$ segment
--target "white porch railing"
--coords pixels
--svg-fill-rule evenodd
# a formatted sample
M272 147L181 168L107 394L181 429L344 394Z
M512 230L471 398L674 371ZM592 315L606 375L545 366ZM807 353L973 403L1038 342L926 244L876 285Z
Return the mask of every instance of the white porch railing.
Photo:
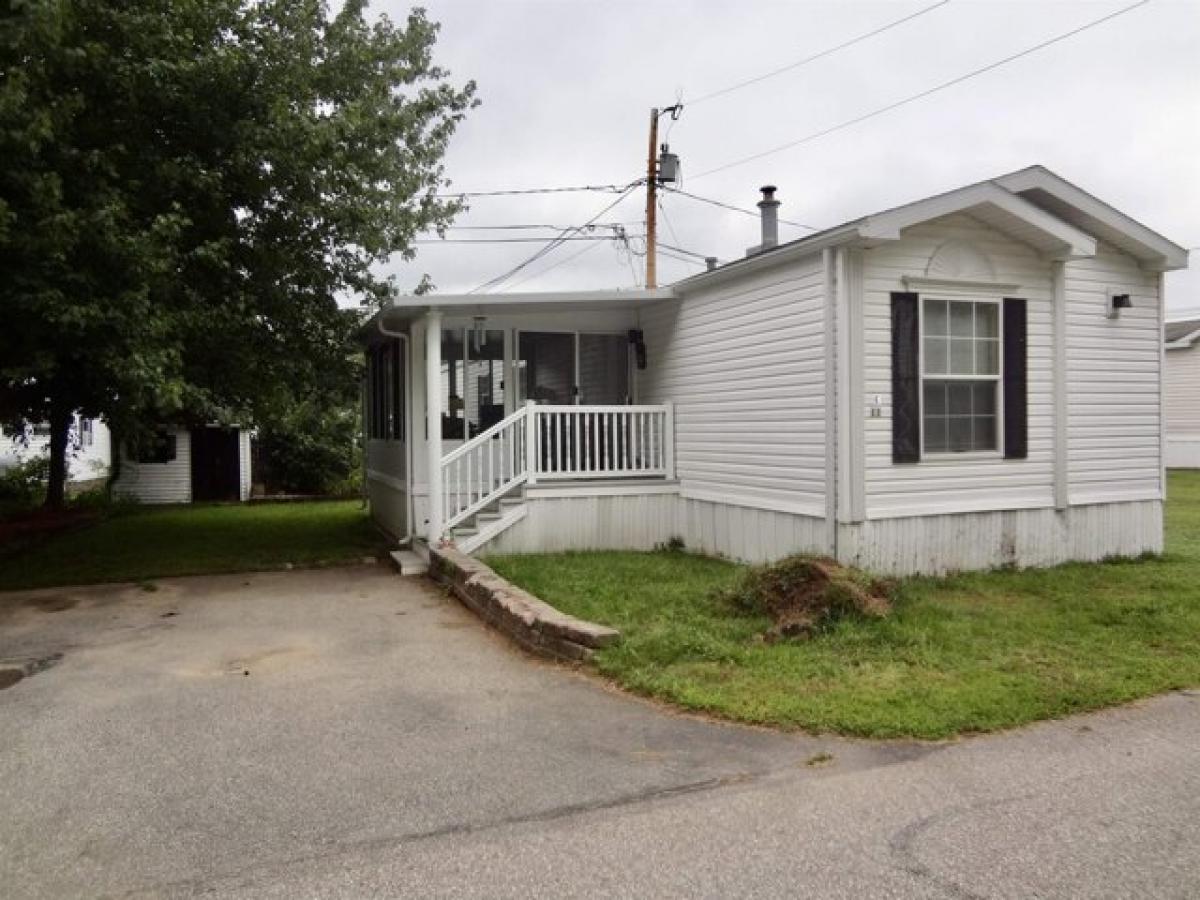
M444 456L441 463L442 529L447 531L498 500L521 484L549 480L612 478L666 478L674 475L674 417L672 404L631 406L547 406L530 403Z
M530 416L527 422L528 437L526 443L531 484L540 480L605 478L668 477L673 469L673 410L670 404L650 406L529 406Z

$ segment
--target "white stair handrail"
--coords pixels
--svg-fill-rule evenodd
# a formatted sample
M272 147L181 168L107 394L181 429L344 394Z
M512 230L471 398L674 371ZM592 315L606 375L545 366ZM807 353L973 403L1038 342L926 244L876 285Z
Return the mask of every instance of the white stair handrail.
M528 477L525 420L529 408L523 407L443 456L438 475L441 479L441 494L443 507L442 528L446 532L496 501L526 481Z

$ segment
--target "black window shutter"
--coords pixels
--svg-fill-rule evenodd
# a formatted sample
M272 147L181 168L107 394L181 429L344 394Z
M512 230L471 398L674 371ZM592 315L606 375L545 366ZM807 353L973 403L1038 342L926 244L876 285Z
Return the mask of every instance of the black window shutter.
M921 440L920 404L918 295L914 293L894 292L891 297L892 353L892 407L893 461L897 463L914 463L919 461Z
M1003 303L1004 429L1004 458L1024 459L1028 454L1027 395L1027 306L1025 298L1006 298Z

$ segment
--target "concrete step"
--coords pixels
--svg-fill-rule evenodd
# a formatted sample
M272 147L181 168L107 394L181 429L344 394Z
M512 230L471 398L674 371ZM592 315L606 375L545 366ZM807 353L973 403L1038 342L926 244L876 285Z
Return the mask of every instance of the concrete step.
M412 550L402 549L389 552L389 554L395 566L401 576L412 576L423 575L428 572L428 563L422 556Z

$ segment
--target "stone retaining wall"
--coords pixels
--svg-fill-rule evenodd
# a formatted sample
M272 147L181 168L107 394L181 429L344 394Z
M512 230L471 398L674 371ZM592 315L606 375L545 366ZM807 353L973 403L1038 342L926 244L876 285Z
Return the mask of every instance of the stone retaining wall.
M579 661L589 659L596 649L611 645L620 639L620 633L615 629L577 619L561 612L533 595L507 582L481 561L451 548L430 548L430 575L448 586L463 603L491 625L512 638L530 652L560 660Z

